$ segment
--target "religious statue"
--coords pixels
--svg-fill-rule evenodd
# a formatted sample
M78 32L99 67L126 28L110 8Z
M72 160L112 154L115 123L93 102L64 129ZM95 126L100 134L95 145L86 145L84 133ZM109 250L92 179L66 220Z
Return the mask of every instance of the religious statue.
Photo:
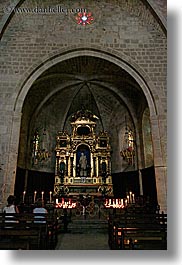
M79 160L80 170L80 177L85 177L83 178L87 177L87 159L83 152L82 152Z
M60 172L61 182L62 184L64 180L65 168L65 163L63 159L62 159L60 163Z
M63 175L64 175L65 169L65 164L63 160L60 162L60 174Z
M106 178L107 174L106 167L106 162L104 162L106 161L102 162L102 179L103 183L106 183Z

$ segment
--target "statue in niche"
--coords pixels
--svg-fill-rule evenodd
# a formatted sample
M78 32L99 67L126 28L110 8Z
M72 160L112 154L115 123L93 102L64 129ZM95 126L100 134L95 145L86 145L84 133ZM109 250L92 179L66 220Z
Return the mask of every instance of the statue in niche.
M84 153L82 151L79 161L80 168L79 166L80 170L80 177L82 177L82 181L85 182L85 178L87 177L87 159Z
M104 162L106 161L102 162L102 179L103 183L106 183L106 178L107 174L106 167L106 162Z
M61 183L63 183L65 172L65 163L63 159L62 159L60 163L60 171Z

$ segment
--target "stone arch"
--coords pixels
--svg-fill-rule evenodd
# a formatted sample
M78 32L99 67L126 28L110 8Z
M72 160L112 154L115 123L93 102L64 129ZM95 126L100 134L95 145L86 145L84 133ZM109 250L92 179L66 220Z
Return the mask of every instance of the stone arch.
M42 73L51 67L63 61L68 60L75 57L84 56L91 56L106 60L120 67L130 74L136 81L138 83L144 94L149 107L150 113L153 117L157 117L157 109L151 91L154 90L154 86L151 81L149 77L134 61L132 61L130 57L120 53L108 48L103 48L93 45L89 46L87 48L79 44L77 48L73 47L70 49L65 48L60 51L53 54L47 58L42 58L42 62L41 62L33 68L33 67L28 71L24 77L24 82L22 79L22 85L15 87L17 91L19 86L20 88L14 107L15 113L19 114L21 113L25 98L31 88L33 83L39 78ZM122 100L121 94L116 90L114 88L110 88L113 92L118 93L118 97ZM133 119L134 124L137 129L135 116L129 111L130 114ZM137 137L136 142L139 147L139 140Z
M14 106L14 116L17 119L13 119L11 134L10 146L14 146L15 152L10 154L7 170L6 178L11 175L12 177L10 187L6 189L8 193L13 193L16 174L16 171L11 172L16 166L17 158L18 154L19 138L19 131L21 124L21 118L23 105L26 97L33 84L40 76L44 72L51 67L61 62L75 57L84 56L91 56L100 58L110 62L120 67L131 75L136 81L138 83L144 94L150 110L150 115L156 119L157 119L157 110L153 96L151 91L155 88L150 78L130 57L126 55L108 48L104 48L93 45L86 47L82 45L74 46L68 48L62 49L46 58L42 58L37 64L31 67L24 75L22 79L19 83L15 88L17 95ZM4 193L4 198L6 197ZM160 137L157 138L160 139Z
M3 9L4 13L4 14L1 20L0 25L0 41L6 29L11 21L11 20L15 14L14 9L15 8L19 7L24 1L25 0L14 0L14 2L8 5L6 5L6 2Z
M4 7L4 14L1 20L0 25L0 39L1 39L6 29L11 21L11 20L15 14L14 9L19 7L26 1L24 0L14 0L14 2L9 5L5 6ZM153 15L161 26L162 26L163 30L165 33L166 35L167 25L167 21L160 9L158 8L158 4L153 0L147 0L144 2L145 1L141 1L149 8L151 8L151 11Z
M91 56L100 58L115 64L123 69L131 75L136 81L139 85L143 92L146 98L150 111L150 115L157 115L157 110L153 96L151 91L154 90L154 85L147 74L143 70L140 66L135 63L130 57L108 48L106 49L93 45L89 47L78 45L78 47L72 47L68 49L64 49L51 56L51 55L47 58L43 58L41 62L39 60L39 65L32 67L24 76L24 80L20 81L16 88L18 95L15 102L14 109L15 113L20 113L22 109L25 98L32 85L37 78L45 71L56 64L69 59L80 56Z

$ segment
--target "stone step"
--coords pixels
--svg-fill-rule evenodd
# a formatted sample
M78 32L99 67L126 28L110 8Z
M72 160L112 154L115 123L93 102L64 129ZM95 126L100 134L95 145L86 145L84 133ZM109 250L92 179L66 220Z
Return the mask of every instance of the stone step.
M68 230L72 233L107 233L108 229L108 225L107 221L99 220L72 220L72 222L70 222L68 226Z

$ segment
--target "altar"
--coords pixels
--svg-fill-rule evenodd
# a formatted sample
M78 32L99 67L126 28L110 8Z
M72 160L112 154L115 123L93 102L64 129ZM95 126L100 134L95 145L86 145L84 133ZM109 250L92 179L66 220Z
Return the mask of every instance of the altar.
M82 108L82 109L78 111L71 117L70 124L72 129L69 135L66 131L59 131L56 138L56 146L55 150L56 154L55 179L54 190L54 196L58 198L62 196L86 194L97 196L107 195L112 197L113 193L113 189L111 173L111 149L108 132L104 131L100 131L100 133L96 134L95 129L97 125L97 121L99 118L88 110Z

